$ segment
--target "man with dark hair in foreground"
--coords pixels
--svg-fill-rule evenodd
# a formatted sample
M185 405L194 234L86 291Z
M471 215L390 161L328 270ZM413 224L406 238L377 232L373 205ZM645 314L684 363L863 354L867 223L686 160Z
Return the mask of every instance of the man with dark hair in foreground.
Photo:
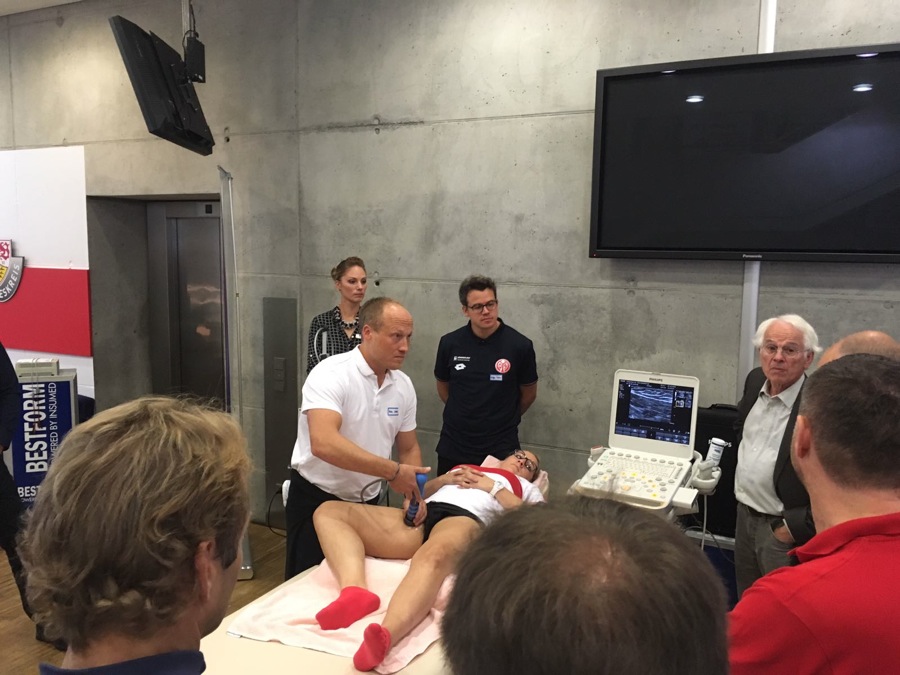
M251 469L244 438L232 416L183 401L159 397L141 399L106 410L74 428L63 441L40 489L24 530L20 554L27 573L27 597L36 619L51 638L62 638L69 644L61 668L42 664L40 674L143 675L147 673L194 675L206 670L199 648L201 638L214 630L224 617L241 563L241 542L249 516L248 476Z
M793 439L792 462L809 493L818 534L794 552L802 564L778 570L760 579L746 592L730 616L730 658L734 675L765 673L817 674L878 673L896 672L900 657L900 585L897 581L897 562L900 558L900 361L869 354L842 355L818 370L807 380Z
M489 525L463 556L442 624L442 639L447 661L455 675L709 675L725 675L728 665L725 631L726 600L723 584L701 551L678 528L651 513L622 503L581 497L570 497L506 514Z

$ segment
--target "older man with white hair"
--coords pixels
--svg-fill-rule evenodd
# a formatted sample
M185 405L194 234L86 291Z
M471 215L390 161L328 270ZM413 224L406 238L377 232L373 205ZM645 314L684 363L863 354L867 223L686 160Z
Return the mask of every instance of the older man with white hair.
M809 508L809 496L790 462L790 445L806 374L820 348L816 332L810 324L797 314L787 314L768 319L760 324L754 339L754 346L758 349L761 367L753 370L747 376L743 396L738 405L739 417L736 427L738 447L738 459L735 480L735 495L738 503L735 542L735 571L739 597L758 578L778 568L791 564L790 551L816 534Z

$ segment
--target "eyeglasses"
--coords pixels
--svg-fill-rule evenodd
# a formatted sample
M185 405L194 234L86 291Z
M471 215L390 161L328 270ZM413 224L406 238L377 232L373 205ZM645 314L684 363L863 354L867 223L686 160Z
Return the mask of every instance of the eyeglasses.
M476 312L481 312L485 309L492 310L498 305L498 301L492 300L486 303L477 303L473 305L466 307L470 310Z
M512 454L515 458L523 462L526 469L534 475L537 469L536 464L525 455L525 453L521 451L518 451Z
M778 345L772 343L768 343L761 346L761 351L771 357L775 357L780 349L783 356L788 359L796 358L807 351L797 345L790 344L779 347Z

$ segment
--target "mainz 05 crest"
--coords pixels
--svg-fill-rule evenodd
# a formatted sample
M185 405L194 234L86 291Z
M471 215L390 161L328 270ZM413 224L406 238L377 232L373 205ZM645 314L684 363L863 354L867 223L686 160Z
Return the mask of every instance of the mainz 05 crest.
M0 302L5 302L11 299L17 290L22 277L24 262L23 257L16 257L12 256L12 242L9 240L0 240Z

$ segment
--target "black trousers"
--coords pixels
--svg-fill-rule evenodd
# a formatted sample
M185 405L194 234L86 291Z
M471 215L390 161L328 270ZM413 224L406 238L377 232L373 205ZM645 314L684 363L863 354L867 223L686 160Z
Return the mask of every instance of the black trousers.
M292 468L290 474L291 483L285 511L287 530L285 572L285 580L289 579L309 568L322 563L324 557L313 522L313 515L317 507L328 501L340 501L340 498L321 489L304 478ZM380 499L377 497L365 503L376 505Z

